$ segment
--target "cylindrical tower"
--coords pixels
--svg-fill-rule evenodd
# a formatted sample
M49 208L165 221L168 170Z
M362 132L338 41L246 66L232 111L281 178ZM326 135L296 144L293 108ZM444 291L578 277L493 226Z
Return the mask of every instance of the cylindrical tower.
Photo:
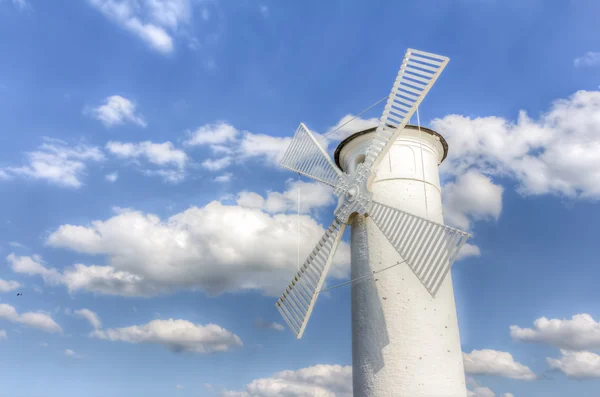
M466 397L466 387L453 288L450 271L434 299L406 263L377 274L374 278L356 282L352 286L353 394L358 397ZM443 223L442 205L438 166L446 158L448 147L443 137L430 129L408 125L382 160L372 187L374 200L439 223ZM402 260L396 250L373 222L362 216L354 215L351 227L351 279L370 274ZM335 153L335 161L339 167L350 173L365 157L365 152L375 132L374 128L357 133L340 143Z

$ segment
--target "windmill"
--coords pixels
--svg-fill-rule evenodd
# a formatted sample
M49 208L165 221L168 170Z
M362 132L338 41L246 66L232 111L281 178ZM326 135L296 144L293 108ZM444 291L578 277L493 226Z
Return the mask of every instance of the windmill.
M410 119L449 61L447 57L408 48L376 130L371 132L368 144L362 154L355 155L356 160L348 173L337 167L305 124L300 124L281 162L284 167L333 187L338 200L333 221L293 278L275 306L298 339L302 337L347 224L353 225L352 245L353 279L355 262L361 260L353 245L360 242L369 245L373 243L364 232L366 223L372 222L387 241L387 247L393 247L396 263L381 264L384 270L400 265L410 269L420 290L410 285L413 302L401 302L403 287L398 285L387 287L398 291L393 298L398 302L394 308L383 309L380 328L373 328L376 314L370 301L382 293L377 288L356 293L365 295L355 301L353 284L353 374L355 395L419 395L428 396L465 395L464 374L443 375L439 367L445 363L462 371L462 362L452 287L442 287L456 256L470 234L441 224L441 197L438 222L416 214L408 208L397 208L374 199L373 188L381 162L401 135ZM447 343L440 344L433 340L421 340L418 335L407 335L407 341L398 341L395 335L386 335L384 343L366 342L361 339L378 339L377 332L386 333L391 326L385 324L387 313L394 318L399 310L408 312L421 303L432 308L425 322L440 326L444 320L456 335L450 335ZM448 353L446 358L423 354L417 359L419 352L441 354L442 344ZM397 346L404 357L400 359L389 345ZM431 373L424 370L422 362L431 362ZM442 288L444 302L435 299ZM388 297L379 296L378 303L387 302ZM422 164L423 180L425 185L425 168ZM376 347L381 352L368 352ZM423 142L419 127L419 143ZM376 235L372 232L369 237L376 239ZM369 269L373 274L382 271ZM427 194L425 190L425 206L427 206ZM359 311L364 318L357 319ZM445 338L442 330L439 338ZM364 307L354 307L355 303ZM413 345L406 349L405 344Z

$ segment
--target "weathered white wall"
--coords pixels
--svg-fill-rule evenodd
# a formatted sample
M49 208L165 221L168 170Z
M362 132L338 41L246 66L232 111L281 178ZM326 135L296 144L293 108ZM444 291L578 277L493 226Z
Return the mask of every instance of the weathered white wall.
M405 263L375 275L375 280L357 282L352 285L353 379L354 395L358 397L384 396L397 397L466 397L466 388L453 288L450 272L434 299ZM443 224L441 195L438 167L443 155L443 148L438 139L424 132L421 139L417 130L407 128L383 160L373 186L373 196L375 200L439 222ZM402 259L385 237L368 217L355 216L351 228L352 263L350 277L355 278L389 266ZM351 171L364 152L372 133L355 138L345 146L341 153L340 161L345 170ZM423 187L420 141L422 142L424 168L427 193L427 212Z

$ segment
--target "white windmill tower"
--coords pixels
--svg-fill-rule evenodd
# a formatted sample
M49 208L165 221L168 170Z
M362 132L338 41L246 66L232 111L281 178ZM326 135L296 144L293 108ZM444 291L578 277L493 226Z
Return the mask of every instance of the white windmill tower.
M281 162L282 166L332 186L339 199L334 220L298 271L275 306L298 339L302 336L346 226L351 225L351 274L352 288L353 387L355 396L392 396L423 397L466 396L466 389L453 289L449 270L463 244L470 237L468 233L443 225L438 167L448 151L444 139L431 130L406 125L448 62L447 57L410 49L406 53L377 128L354 135L341 143L336 152L337 167L305 125L301 123Z

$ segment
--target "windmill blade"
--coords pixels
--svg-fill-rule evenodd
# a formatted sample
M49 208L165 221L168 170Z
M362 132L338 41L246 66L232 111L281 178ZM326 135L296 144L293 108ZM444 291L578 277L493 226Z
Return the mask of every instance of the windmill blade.
M369 215L377 226L390 242L430 293L435 296L452 265L458 253L470 234L408 213L372 200L369 210Z
M376 170L382 159L406 125L449 61L447 57L411 49L408 49L405 55L377 128L375 136L367 150L365 165L372 170Z
M299 340L302 336L320 291L327 275L337 248L347 225L336 218L329 227L306 260L276 304L278 310L290 328L296 335Z
M338 184L340 178L342 173L335 165L329 156L306 126L302 122L296 132L282 159L281 164L284 167L322 182L334 187Z

